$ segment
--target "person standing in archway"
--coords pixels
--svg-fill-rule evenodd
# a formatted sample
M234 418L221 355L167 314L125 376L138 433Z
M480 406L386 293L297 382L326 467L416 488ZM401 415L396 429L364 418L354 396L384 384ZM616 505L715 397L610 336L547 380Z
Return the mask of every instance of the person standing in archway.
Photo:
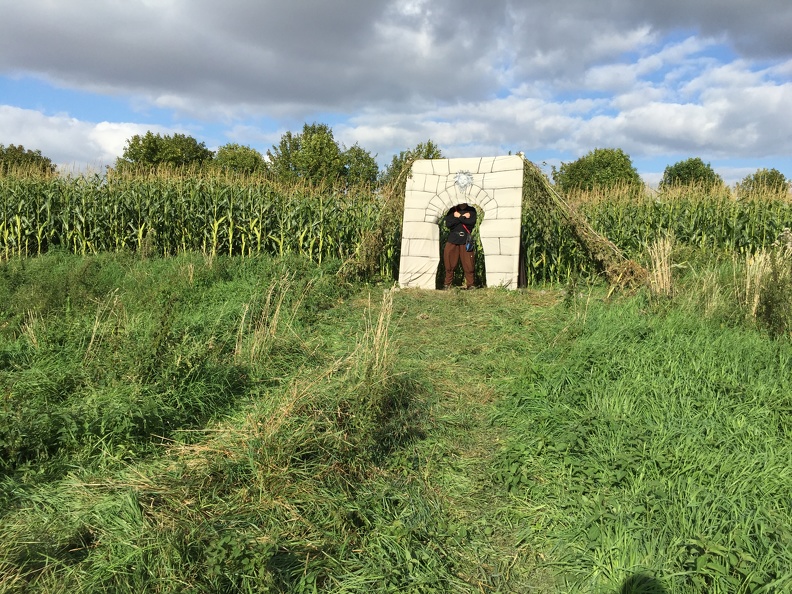
M450 209L445 218L445 223L449 230L448 238L444 247L443 256L445 271L444 290L451 289L454 273L459 263L461 262L465 277L467 291L474 288L475 256L471 234L476 223L477 213L476 209L466 203L461 203Z

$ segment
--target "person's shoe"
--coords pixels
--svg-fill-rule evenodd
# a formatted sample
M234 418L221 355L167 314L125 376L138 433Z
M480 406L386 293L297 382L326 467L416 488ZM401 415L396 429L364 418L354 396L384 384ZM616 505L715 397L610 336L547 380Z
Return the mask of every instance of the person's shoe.
M447 291L451 289L452 287L452 285L448 284L450 285L444 285L442 290Z
M467 286L465 290L475 290L476 288L476 286L474 285L469 285L471 286Z

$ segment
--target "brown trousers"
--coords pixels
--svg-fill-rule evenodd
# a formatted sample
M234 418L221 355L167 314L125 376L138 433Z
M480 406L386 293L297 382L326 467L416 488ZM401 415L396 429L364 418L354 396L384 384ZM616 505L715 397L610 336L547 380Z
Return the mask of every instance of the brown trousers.
M444 286L452 285L454 273L460 260L465 276L466 286L470 287L474 285L475 255L475 251L467 252L464 245L458 245L446 242L443 253L443 259L445 270L445 275Z

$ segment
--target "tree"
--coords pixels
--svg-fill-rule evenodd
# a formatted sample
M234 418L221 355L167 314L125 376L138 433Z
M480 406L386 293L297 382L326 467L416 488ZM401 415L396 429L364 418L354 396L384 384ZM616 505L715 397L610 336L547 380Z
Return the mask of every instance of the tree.
M200 165L213 158L214 153L206 147L205 143L199 142L193 137L178 133L162 136L149 131L143 136L135 135L127 141L122 157L116 160L116 167L120 169L131 166L150 167L157 167L163 165L177 166Z
M402 151L397 155L393 156L391 162L385 169L380 177L380 181L381 185L386 186L400 179L405 173L405 169L411 166L414 161L420 159L439 159L443 158L442 152L432 140L428 140L424 143L418 143L414 149Z
M737 191L739 195L744 196L768 193L773 194L790 191L790 183L781 172L774 168L770 169L763 169L759 169L753 174L746 176L742 181L737 184Z
M221 169L234 172L251 174L263 170L265 166L264 158L260 152L248 146L244 146L234 143L229 143L218 148L214 158L214 164Z
M681 161L666 167L660 184L660 188L682 185L699 185L706 189L710 189L714 187L723 185L723 180L713 169L709 163L704 163L701 158L696 157Z
M6 174L10 172L17 171L41 173L54 173L56 168L50 159L42 155L41 150L27 150L21 145L15 145L11 144L7 147L0 143L0 174Z
M325 183L353 185L363 183L375 183L378 175L378 165L369 152L360 147L357 143L348 149L340 147L334 138L331 128L325 124L304 124L302 133L285 132L278 145L267 151L268 161L267 168L275 177L288 182L303 181L315 186Z
M611 188L623 185L639 188L643 183L629 156L620 149L614 148L595 149L575 161L561 164L559 168L552 167L552 177L557 186L564 192L575 190L591 190L597 188Z
M379 172L379 168L374 158L369 152L362 148L357 143L343 152L345 167L345 174L348 185L353 185L364 184L371 185L376 184Z
M341 150L335 140L331 128L325 124L304 124L302 133L294 134L289 131L282 136L279 144L266 152L269 158L268 169L278 178L285 182L305 181L313 185L324 183L335 183L344 177L344 161Z

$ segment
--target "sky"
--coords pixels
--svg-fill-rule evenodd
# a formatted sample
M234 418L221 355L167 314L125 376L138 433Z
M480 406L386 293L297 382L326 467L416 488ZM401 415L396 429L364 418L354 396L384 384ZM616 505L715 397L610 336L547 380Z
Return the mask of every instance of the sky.
M288 131L299 133L305 123L327 123L341 147L362 146L384 168L396 154L432 139L446 157L494 156L522 152L546 171L600 148L619 148L629 155L640 175L655 186L668 166L692 157L702 158L730 185L761 168L775 168L792 179L792 2L788 0L459 0L29 0L0 0L0 143L39 150L65 170L100 170L121 155L128 139L144 132L189 134L213 150L227 143L246 145L265 153Z

